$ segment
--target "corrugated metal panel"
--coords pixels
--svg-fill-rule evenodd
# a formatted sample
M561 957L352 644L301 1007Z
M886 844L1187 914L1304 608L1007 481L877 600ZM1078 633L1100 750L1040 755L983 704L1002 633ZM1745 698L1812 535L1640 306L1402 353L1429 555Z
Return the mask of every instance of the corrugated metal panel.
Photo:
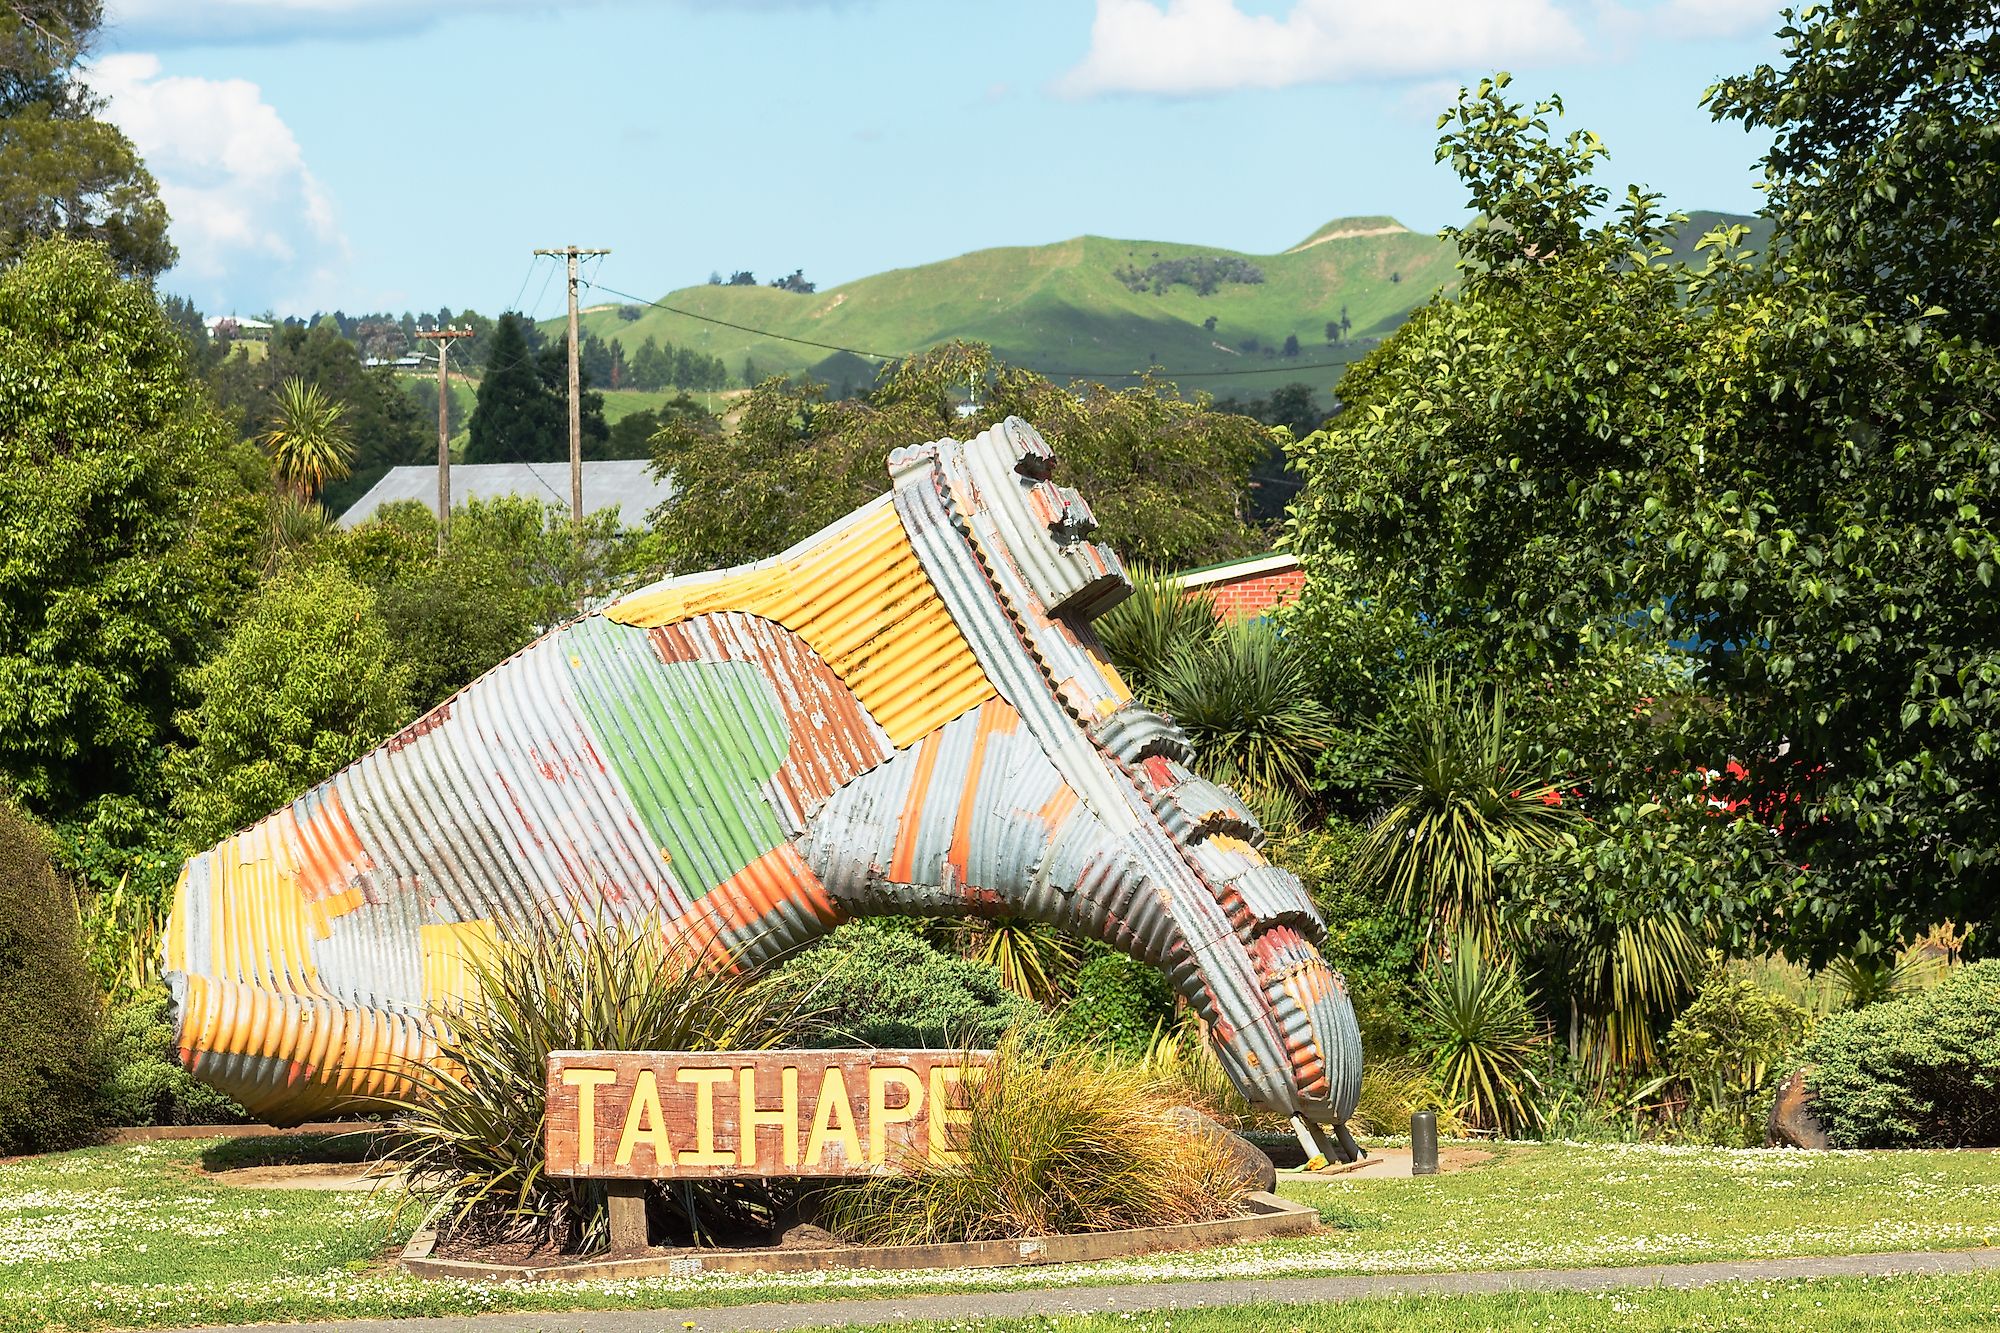
M659 585L555 631L299 801L187 863L166 942L184 1042L195 1070L270 1119L303 1119L394 1090L393 1062L435 1058L429 1026L473 986L469 964L505 929L543 929L596 915L673 920L692 954L757 961L794 949L855 913L1020 914L1103 939L1159 966L1217 1036L1227 1069L1256 1103L1337 1120L1349 1109L1360 1056L1343 987L1312 947L1321 927L1297 881L1255 852L1259 830L1233 795L1188 773L1186 740L1170 723L1135 708L1074 607L1106 603L1109 564L1088 552L1079 507L1047 484L1040 438L1015 421L966 445L943 440L892 456L893 493L771 562Z
M829 540L815 538L774 559L719 578L672 580L620 600L605 610L606 617L624 624L660 626L708 612L735 611L764 616L799 634L834 669L897 746L906 745L993 693L948 611L933 590L891 505L878 500Z

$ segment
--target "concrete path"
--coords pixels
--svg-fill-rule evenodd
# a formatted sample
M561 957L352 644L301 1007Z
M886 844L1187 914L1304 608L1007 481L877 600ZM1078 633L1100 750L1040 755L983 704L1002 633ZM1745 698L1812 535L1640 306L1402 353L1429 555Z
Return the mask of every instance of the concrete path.
M943 1321L1058 1314L1133 1313L1238 1305L1254 1302L1327 1302L1412 1294L1472 1294L1517 1291L1592 1291L1637 1287L1693 1288L1728 1281L1965 1273L2000 1270L2000 1247L1972 1250L1577 1269L1178 1282L1054 1290L1023 1290L641 1311L521 1313L257 1326L255 1333L673 1333L690 1325L699 1333L763 1333L823 1327L897 1325L906 1320Z

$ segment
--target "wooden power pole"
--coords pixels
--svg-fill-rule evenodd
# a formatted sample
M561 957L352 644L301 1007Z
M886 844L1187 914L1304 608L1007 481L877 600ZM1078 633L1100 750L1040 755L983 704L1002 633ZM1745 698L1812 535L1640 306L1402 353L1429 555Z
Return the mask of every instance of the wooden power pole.
M568 320L568 412L572 523L580 527L583 514L581 458L581 437L578 308L578 257L608 255L611 250L580 248L572 244L561 248L536 249L533 253L538 256L563 256L567 262Z
M451 507L450 490L449 423L450 386L448 376L448 349L454 340L472 336L474 330L445 328L434 331L419 331L416 336L421 340L436 342L438 351L438 515L437 544L440 555L445 551Z

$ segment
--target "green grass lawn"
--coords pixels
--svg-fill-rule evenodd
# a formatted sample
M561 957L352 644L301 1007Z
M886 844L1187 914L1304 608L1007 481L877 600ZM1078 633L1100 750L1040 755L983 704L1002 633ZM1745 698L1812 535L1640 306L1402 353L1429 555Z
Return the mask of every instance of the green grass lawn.
M1636 1333L1640 1330L1892 1330L2000 1328L2000 1275L1795 1280L1722 1284L1690 1291L1643 1289L1598 1293L1518 1293L1472 1296L1420 1296L1295 1305L1264 1304L1171 1312L942 1323L909 1320L891 1326L903 1333L1400 1333L1404 1331L1580 1330L1589 1333Z
M767 1278L715 1276L549 1287L421 1282L390 1271L383 1259L417 1221L376 1196L228 1188L199 1174L209 1142L172 1142L78 1152L0 1164L0 1333L95 1327L144 1327L322 1317L740 1303L754 1300L1258 1276L1523 1268L1957 1248L2000 1242L2000 1153L1813 1154L1632 1146L1517 1147L1482 1168L1432 1179L1288 1185L1285 1191L1320 1208L1327 1229L1311 1237L1097 1264L975 1273L806 1275Z

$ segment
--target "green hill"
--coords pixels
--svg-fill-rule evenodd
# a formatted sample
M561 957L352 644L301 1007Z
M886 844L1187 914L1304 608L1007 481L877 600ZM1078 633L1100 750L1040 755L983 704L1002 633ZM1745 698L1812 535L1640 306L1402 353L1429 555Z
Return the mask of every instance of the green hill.
M1005 360L1063 379L1076 376L1118 379L1155 364L1212 393L1260 394L1294 379L1328 390L1344 364L1365 352L1435 291L1455 281L1454 252L1439 240L1380 217L1337 219L1280 255L1252 255L1216 247L1087 236L1046 245L989 249L935 263L890 271L804 296L770 287L699 286L670 293L661 303L730 323L865 352L905 355L954 337L988 341ZM867 384L879 362L753 334L654 308L628 320L615 303L590 307L583 316L586 331L622 341L629 355L648 336L723 358L735 380L749 359L760 373L810 371L835 386ZM1326 330L1345 314L1345 333L1330 345ZM1296 355L1284 354L1288 336L1297 339ZM560 337L560 319L542 326Z
M1335 218L1280 255L1258 255L1203 245L1085 236L1045 245L988 249L938 262L881 273L804 296L768 286L702 285L669 293L660 302L706 319L643 306L593 305L582 314L586 331L623 342L629 356L647 336L722 358L736 383L750 360L759 373L806 372L840 390L868 385L881 360L832 349L903 356L955 337L989 342L1004 359L1061 380L1081 376L1120 384L1148 365L1158 365L1188 388L1251 398L1296 380L1326 392L1337 382L1344 366L1374 346L1430 295L1457 283L1455 250L1440 239L1380 216ZM1675 241L1676 257L1690 258L1699 235L1724 222L1752 223L1751 246L1767 244L1768 223L1737 215L1696 211ZM743 329L783 334L809 343L787 342ZM561 319L541 325L551 337L561 336ZM1286 355L1287 337L1297 338L1297 354ZM1337 342L1327 332L1346 317Z

